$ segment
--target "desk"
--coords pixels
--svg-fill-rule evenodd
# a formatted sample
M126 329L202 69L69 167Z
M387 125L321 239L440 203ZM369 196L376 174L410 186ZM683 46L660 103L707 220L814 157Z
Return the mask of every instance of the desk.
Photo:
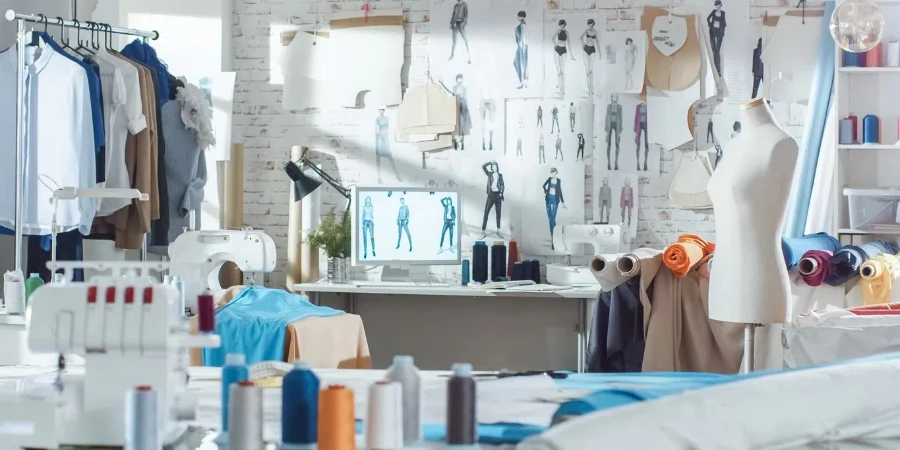
M558 291L523 291L483 290L461 286L380 286L376 285L358 286L351 284L333 284L325 282L298 284L293 285L293 291L308 293L312 302L318 305L320 301L320 294L325 293L348 294L348 313L356 314L356 295L372 294L378 295L431 296L487 298L491 297L508 298L538 298L550 300L574 300L578 301L577 336L577 372L583 373L587 365L588 333L587 327L590 301L596 299L600 291L600 286L593 287L580 287Z

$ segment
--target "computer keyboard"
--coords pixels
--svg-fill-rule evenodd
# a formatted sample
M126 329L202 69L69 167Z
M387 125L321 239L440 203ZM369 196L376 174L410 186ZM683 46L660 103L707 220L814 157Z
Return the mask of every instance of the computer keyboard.
M446 287L450 284L441 282L392 282L372 281L364 280L362 281L353 281L352 284L358 287Z

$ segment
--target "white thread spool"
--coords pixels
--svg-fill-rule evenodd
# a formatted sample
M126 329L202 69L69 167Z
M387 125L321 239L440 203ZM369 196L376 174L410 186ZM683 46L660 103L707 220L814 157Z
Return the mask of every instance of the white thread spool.
M886 58L888 67L900 67L900 41L891 41L887 43L886 52L887 50L887 56Z
M24 275L18 271L9 271L4 274L4 297L7 314L24 314L25 308L25 296Z
M158 406L158 393L149 386L140 386L127 392L126 397L125 421L126 427L124 450L157 450L162 448L158 422L159 411Z
M231 450L263 450L265 446L263 439L263 402L262 389L251 382L244 381L239 383L232 384L230 388L228 419L228 436Z
M400 450L404 447L403 424L402 388L399 383L389 381L380 381L370 386L366 420L365 441L367 450Z

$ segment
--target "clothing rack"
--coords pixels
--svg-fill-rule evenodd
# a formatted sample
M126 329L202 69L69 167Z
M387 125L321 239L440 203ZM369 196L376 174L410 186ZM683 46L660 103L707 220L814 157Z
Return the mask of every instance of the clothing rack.
M23 247L22 218L22 203L24 179L24 125L23 120L25 73L25 42L26 34L25 23L40 23L74 29L96 30L98 24L87 23L70 20L56 20L49 22L49 18L44 15L19 14L11 9L6 11L5 17L8 22L17 21L17 72L16 145L16 203L15 220L15 270L22 271L22 253ZM145 42L149 39L155 40L159 38L159 32L107 26L102 23L103 27L102 32L142 37ZM146 235L141 253L141 260L146 260Z

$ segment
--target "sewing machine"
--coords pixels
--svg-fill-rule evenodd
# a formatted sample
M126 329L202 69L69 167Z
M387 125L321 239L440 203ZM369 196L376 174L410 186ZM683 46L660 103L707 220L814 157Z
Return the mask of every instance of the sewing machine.
M554 237L554 244L557 249L565 249L567 255L582 255L584 245L591 245L594 257L604 252L620 252L623 246L622 226L618 224L591 224L589 225L568 225L561 227L563 231ZM587 265L547 264L546 279L549 284L565 286L588 285L596 285L597 281Z
M57 281L38 288L30 298L29 348L32 352L58 354L61 362L56 381L22 381L0 384L0 449L39 448L55 449L61 446L124 446L125 406L126 393L140 385L151 386L159 395L159 423L163 424L163 441L170 443L179 438L187 427L178 421L191 419L195 408L187 394L187 347L219 347L219 337L212 335L188 335L188 324L182 320L175 288L158 283L149 276L149 270L166 269L167 263L132 262L97 263L68 262L55 264L63 269L86 268L110 271L111 275L97 276L86 282ZM73 354L84 357L84 370L62 370L63 356Z
M182 234L169 245L168 251L171 263L170 275L179 276L184 280L184 288L187 308L196 312L196 296L208 289L214 295L223 289L219 281L219 271L227 261L234 262L245 275L249 273L272 272L276 264L276 250L274 240L261 230L244 229L242 230L216 230L188 231Z

